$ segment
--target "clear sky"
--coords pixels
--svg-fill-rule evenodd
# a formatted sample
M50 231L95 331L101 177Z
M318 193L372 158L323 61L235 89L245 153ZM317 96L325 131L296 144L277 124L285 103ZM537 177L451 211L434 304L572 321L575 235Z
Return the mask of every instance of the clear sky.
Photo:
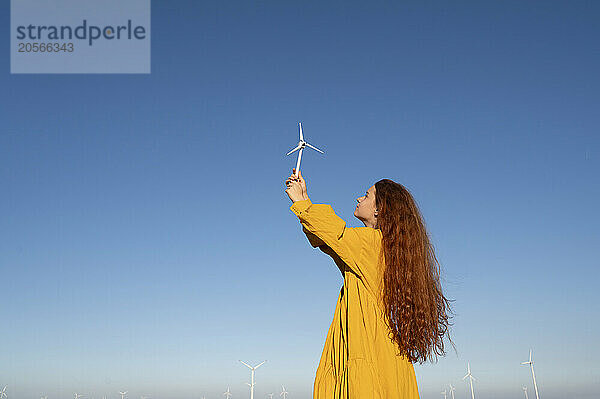
M422 399L439 399L450 382L456 387L456 399L467 399L466 367L471 364L477 398L523 398L522 385L535 397L529 367L521 365L533 347L537 382L542 399L599 397L600 332L598 291L600 226L600 77L600 3L593 1L403 2L152 1L152 67L150 75L10 75L9 1L0 6L2 64L0 68L0 387L7 383L9 399L69 399L75 391L97 398L119 399L118 390L129 390L128 398L183 399L218 398L230 386L235 398L248 397L249 370L239 362L266 363L256 371L256 399L286 387L290 399L310 397L315 373L343 278L329 257L310 246L283 190L297 156L284 156L298 141L297 122L302 121L306 140L326 152L305 151L301 165L313 203L328 203L351 227L363 226L353 215L356 198L382 177L405 184L420 205L442 269L443 286L456 314L451 332L458 354L446 340L447 355L434 364L414 365Z

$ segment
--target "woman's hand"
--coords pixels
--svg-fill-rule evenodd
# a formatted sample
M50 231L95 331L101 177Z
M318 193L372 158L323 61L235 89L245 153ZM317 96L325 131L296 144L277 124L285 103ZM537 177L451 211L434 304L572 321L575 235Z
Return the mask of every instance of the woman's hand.
M286 181L287 190L285 190L292 202L297 202L295 201L309 199L307 194L306 183L302 176L300 170L298 176L295 175L295 168L293 168L292 174Z

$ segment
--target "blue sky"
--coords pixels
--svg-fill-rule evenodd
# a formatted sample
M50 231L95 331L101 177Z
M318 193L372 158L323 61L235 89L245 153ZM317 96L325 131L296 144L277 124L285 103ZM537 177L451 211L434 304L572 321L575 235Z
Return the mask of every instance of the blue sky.
M119 398L117 390L129 390L129 398L217 398L229 385L235 397L247 397L250 371L237 360L255 364L268 360L256 373L256 399L285 385L290 398L310 398L316 368L343 278L327 256L309 246L283 187L296 158L284 155L297 143L297 121L302 121L306 139L326 152L305 151L301 165L313 203L328 203L351 226L363 225L352 216L356 198L381 177L403 183L417 198L442 267L443 286L456 314L451 332L458 354L446 340L447 355L435 364L415 365L421 398L439 399L450 382L456 387L456 399L468 398L464 380L468 361L476 378L475 395L481 398L523 397L522 384L534 398L530 370L522 364L532 347L540 398L593 398L600 388L598 298L600 218L599 56L598 47L600 5L596 2L382 2L172 2L152 1L152 71L150 75L11 75L9 58L5 56L0 75L0 179L1 183L0 275L2 302L0 309L0 385L8 384L9 398L71 398L75 391L97 398ZM7 1L0 8L0 24L5 27L0 51L9 55L10 8Z

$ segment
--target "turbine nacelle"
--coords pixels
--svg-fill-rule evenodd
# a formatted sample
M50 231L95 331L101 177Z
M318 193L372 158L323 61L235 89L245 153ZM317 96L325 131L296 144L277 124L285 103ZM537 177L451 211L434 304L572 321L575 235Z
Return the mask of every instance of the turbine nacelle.
M532 357L532 351L530 348L530 354L529 361L523 362L521 362L522 365L526 365L529 364L533 365L534 363Z
M314 149L319 152L324 153L323 151L313 146L305 141L299 141L297 146L286 154L287 155L289 155L294 152L298 150L302 150L307 147Z

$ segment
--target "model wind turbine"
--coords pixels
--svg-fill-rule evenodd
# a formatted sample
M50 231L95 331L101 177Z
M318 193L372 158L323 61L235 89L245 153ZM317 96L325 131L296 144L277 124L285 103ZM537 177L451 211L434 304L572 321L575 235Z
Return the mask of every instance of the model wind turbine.
M525 394L525 398L528 399L527 388L528 387L524 386L521 388L523 389Z
M452 399L454 399L454 394L455 388L451 385L453 384L449 384L450 388L450 392L451 392Z
M280 396L283 396L283 399L286 399L286 397L288 393L285 389L283 385L282 386L282 393L281 391Z
M471 395L472 399L474 399L474 394L472 381L475 380L476 382L476 380L471 374L470 365L468 362L468 372L463 378L463 380L468 377L469 377L471 391Z
M6 390L7 386L6 384L0 392L0 399L7 398Z
M532 356L532 349L530 349L530 354L529 361L520 363L523 365L528 365L528 363L531 367L531 369L533 380L536 395L536 399L540 399L539 398L538 390L535 377L533 364L534 364Z
M301 123L299 121L299 136L300 140L297 146L285 155L289 155L297 150L299 150L298 155L297 162L295 170L295 175L297 176L299 175L301 158L302 156L302 152L305 147L309 147L322 153L324 153L324 152L308 143L304 141Z
M444 399L447 399L447 394L446 390L445 390L440 393L444 395Z
M251 384L247 383L246 384L250 386L251 390L251 394L250 399L253 399L254 389L254 384L255 386L254 379L254 371L259 367L266 362L266 360L254 367L251 366L239 360L241 362L249 368L251 369Z
M226 396L226 399L229 399L232 395L230 391L230 388L228 387L226 392L225 392L222 394Z
M121 399L124 399L124 397L128 392L129 391L125 391L123 392L119 391L120 396L121 394Z

